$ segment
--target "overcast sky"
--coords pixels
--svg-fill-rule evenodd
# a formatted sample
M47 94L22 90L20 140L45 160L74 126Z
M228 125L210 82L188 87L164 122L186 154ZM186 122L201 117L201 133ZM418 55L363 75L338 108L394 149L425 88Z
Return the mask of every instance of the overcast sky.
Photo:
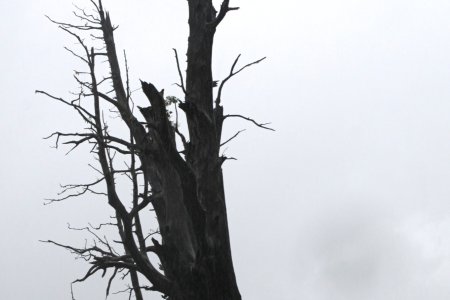
M333 300L450 299L450 2L446 0L278 0L235 0L231 2L242 10L230 13L218 30L214 59L214 75L217 80L225 77L236 55L242 53L242 64L267 55L268 60L244 72L227 86L223 99L226 112L245 114L263 122L270 121L277 132L264 131L241 122L227 124L225 136L239 129L248 129L226 149L226 153L239 159L225 165L226 190L234 261L239 285L244 299ZM66 157L64 149L51 149L52 143L41 138L56 130L76 130L83 126L71 110L34 93L35 88L63 96L76 87L71 72L79 63L62 48L75 43L44 18L44 13L61 20L70 20L72 1L50 0L1 0L0 5L0 40L2 107L0 111L0 181L2 216L0 220L0 298L5 300L46 299L70 299L70 282L87 270L88 265L63 250L39 243L39 239L52 239L76 245L84 245L84 236L66 229L68 223L80 227L105 221L110 211L105 201L80 199L43 207L43 199L55 196L60 184L84 182L93 176L88 153L78 150ZM152 82L170 94L181 96L172 83L178 81L171 48L185 54L187 37L187 1L163 0L110 1L105 3L119 29L116 33L117 48L127 50L133 86L137 88L139 78ZM99 277L73 287L78 300L103 299L107 280ZM73 1L82 7L89 1ZM124 294L110 299L127 299Z

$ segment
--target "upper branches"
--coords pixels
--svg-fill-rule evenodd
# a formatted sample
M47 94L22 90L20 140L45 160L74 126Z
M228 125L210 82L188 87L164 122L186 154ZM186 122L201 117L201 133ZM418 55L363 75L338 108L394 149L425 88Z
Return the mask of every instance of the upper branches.
M94 245L79 248L47 241L68 250L93 264L85 276L76 281L83 281L100 271L104 273L109 269L114 270L108 282L107 295L112 281L120 271L130 272L134 289L140 289L137 273L141 274L153 285L153 289L170 296L180 294L172 291L182 285L175 281L188 274L217 275L221 271L211 271L217 266L225 266L232 259L216 257L218 264L202 265L209 259L201 256L217 252L231 257L226 243L228 236L220 167L216 167L220 148L238 136L241 131L221 143L221 128L223 120L230 118L242 118L262 128L272 130L268 125L237 114L223 116L221 97L225 82L245 69L266 59L260 59L237 68L240 55L235 59L228 76L219 84L214 112L213 80L211 69L213 39L215 30L229 12L238 8L229 6L229 0L224 0L218 13L214 11L211 0L189 0L191 12L194 17L190 23L192 36L189 40L187 70L185 75L181 70L178 52L174 49L180 87L185 95L185 102L175 98L170 101L153 84L142 81L141 86L150 103L150 107L140 108L146 122L140 122L134 114L134 104L131 100L127 61L125 55L125 66L126 76L121 74L121 63L118 57L113 33L117 27L112 25L110 16L103 8L101 1L90 0L95 9L93 14L78 7L74 15L83 24L79 25L49 20L75 39L81 50L65 49L88 66L86 72L76 71L74 78L80 88L74 100L66 100L43 91L35 91L74 108L88 125L82 132L67 133L56 131L50 137L56 138L56 146L60 142L71 145L74 149L86 143L92 146L92 152L101 166L96 168L101 177L87 184L65 185L58 201L91 193L103 196L115 212L116 224L124 254L119 254L106 239L94 234L95 240ZM148 206L153 206L159 225L162 242L152 239L152 246L143 233L140 215ZM119 115L128 130L126 138L111 134L104 115L108 108ZM131 181L133 189L131 200L118 191L116 179L124 173ZM180 132L177 105L185 113L189 136L185 136ZM109 67L109 74L101 76L96 64L105 57ZM185 160L181 156L177 147L177 133L185 147ZM117 156L129 159L125 169L117 168ZM155 252L160 258L161 268L151 261L148 252ZM169 117L167 104L175 104L175 124ZM99 184L106 184L106 193L97 191ZM105 92L105 84L110 84L113 89ZM211 212L223 214L216 218Z
M266 126L270 124L271 123L260 123L251 118L242 115L236 114L230 114L223 116L223 120L227 119L228 118L239 118L248 121L252 123L258 127L268 130L272 131L276 131L272 128Z
M226 15L229 11L237 10L240 8L238 7L230 7L229 4L230 1L228 0L224 0L221 5L220 9L215 19L211 24L212 26L217 27L225 17Z
M134 158L135 153L140 155L151 148L150 141L147 137L144 127L135 118L129 105L130 95L127 76L127 88L125 89L120 72L119 62L115 48L113 32L117 27L112 25L108 14L103 11L101 1L97 3L91 1L97 12L94 16L79 8L74 15L85 23L78 25L50 20L75 39L82 48L82 54L67 48L70 53L84 62L88 68L88 72L76 72L74 78L80 86L80 90L75 100L69 101L42 91L35 91L72 107L78 112L89 125L86 132L65 133L55 132L49 137L56 137L57 146L60 138L68 139L63 144L72 144L74 149L84 143L90 143L94 145L93 152L102 167L98 170L103 176L94 182L86 184L63 186L63 194L60 199L54 199L49 201L58 201L82 195L89 192L105 196L117 215L117 225L121 234L122 243L126 251L126 255L117 255L108 244L99 239L107 249L97 247L77 248L48 241L54 244L61 246L91 261L93 265L84 277L77 281L83 281L97 272L109 268L116 268L109 282L121 268L131 271L138 271L152 283L155 290L168 294L171 283L150 261L147 255L147 251L153 251L153 246L147 248L139 219L139 212L149 205L154 198L147 190L147 186L141 198L138 190L134 191L132 208L128 210L116 190L115 176L118 172L113 165L114 153L118 152L125 155L132 155L132 164L128 171L133 182L133 186L137 189L138 173ZM102 101L111 105L120 112L122 119L128 127L131 135L130 141L111 135L103 115L104 107ZM104 44L103 50L98 50L89 45L78 31L84 32L101 31L101 39ZM96 67L96 60L97 56L106 56L110 66L111 75L97 80ZM109 92L101 92L100 85L106 81L111 81L115 97L109 96ZM106 183L106 193L98 193L92 188L101 182ZM81 103L81 98L87 98L91 101ZM90 38L99 39L98 35L91 34ZM139 245L135 242L136 235L139 241ZM92 108L87 110L86 105ZM142 198L141 203L137 200Z
M183 75L181 71L178 55L177 51L174 47L173 49L175 56L177 68L180 79L180 83L178 85L176 82L176 85L180 87L182 90L184 94L186 94L186 90L185 88Z
M266 59L266 57L257 60L247 64L242 67L236 71L235 70L237 64L241 55L242 54L239 54L232 65L229 75L224 79L222 81L219 87L216 99L215 101L216 107L220 105L222 92L224 86L227 81L245 69L262 61Z

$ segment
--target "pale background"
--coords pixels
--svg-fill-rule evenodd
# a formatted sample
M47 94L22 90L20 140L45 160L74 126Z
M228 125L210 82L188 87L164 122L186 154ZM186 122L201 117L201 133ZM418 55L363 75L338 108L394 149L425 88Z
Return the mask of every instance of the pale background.
M450 299L450 2L446 0L278 0L233 0L232 4L242 9L229 14L219 29L216 40L214 73L217 80L225 77L236 55L242 52L242 63L267 55L268 60L241 74L228 84L223 100L226 112L246 114L259 120L272 122L276 133L260 130L240 121L227 125L225 137L237 129L248 128L225 152L239 159L225 165L226 186L233 253L239 286L244 299L337 300ZM70 299L70 282L85 273L88 265L61 249L38 243L39 239L51 239L83 246L83 236L65 229L68 221L75 227L104 221L110 212L105 201L80 199L43 207L43 199L55 196L60 183L85 182L92 174L87 165L91 157L84 151L77 151L66 157L64 149L52 150L53 143L41 139L55 129L75 130L83 125L71 110L34 93L37 88L63 96L76 87L71 72L77 65L76 60L63 50L63 46L73 46L73 41L44 18L44 13L61 20L70 20L71 1L51 0L0 0L1 107L0 188L1 194L0 241L0 298L5 300L46 299ZM169 93L180 96L172 83L178 81L171 48L184 54L187 38L187 2L172 0L105 1L115 24L121 25L116 34L118 49L127 49L134 87L138 87L138 78L152 82ZM77 300L104 299L106 280L98 277L74 287ZM87 1L75 1L80 6L87 6ZM110 299L128 299L124 294ZM124 288L120 283L113 291Z

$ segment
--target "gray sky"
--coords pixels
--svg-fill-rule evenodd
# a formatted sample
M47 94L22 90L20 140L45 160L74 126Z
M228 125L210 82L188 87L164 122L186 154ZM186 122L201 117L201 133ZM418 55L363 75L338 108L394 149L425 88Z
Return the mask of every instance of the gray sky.
M239 121L227 125L225 136L246 127L246 132L229 146L226 153L239 159L224 166L233 252L238 281L244 299L332 300L450 299L450 25L450 2L442 0L333 0L233 1L241 10L231 13L220 27L216 41L214 74L217 80L225 77L236 55L242 52L242 63L268 55L268 60L243 73L228 85L224 95L225 110L272 122L277 132L265 132ZM83 126L72 111L46 98L34 95L34 89L43 89L62 96L75 87L71 72L77 65L76 60L63 50L63 46L73 46L73 42L43 17L45 13L59 19L70 19L71 1L49 0L2 0L0 4L1 74L3 107L0 111L0 132L3 142L0 152L2 204L0 256L0 294L2 299L70 299L70 282L84 273L88 266L60 249L39 243L38 239L51 239L83 246L84 236L66 229L67 222L76 227L104 221L110 212L105 201L85 199L47 206L42 205L43 199L56 195L59 184L83 182L93 176L87 165L91 160L87 153L79 150L66 157L64 149L54 151L42 137L55 130L75 130ZM186 1L139 0L117 1L105 1L115 23L120 25L116 38L118 48L127 50L134 86L138 88L138 78L152 82L170 94L179 95L172 83L178 81L171 48L184 54L187 40ZM74 288L78 300L102 299L107 281L98 277ZM110 299L125 299L123 295Z

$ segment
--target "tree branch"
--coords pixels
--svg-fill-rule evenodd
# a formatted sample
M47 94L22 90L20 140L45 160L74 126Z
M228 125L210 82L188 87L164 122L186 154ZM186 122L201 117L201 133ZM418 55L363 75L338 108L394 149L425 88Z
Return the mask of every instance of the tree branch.
M268 130L272 131L276 131L274 129L266 126L267 125L271 124L269 123L259 123L255 121L255 120L248 117L242 116L244 115L234 114L224 115L223 120L224 120L228 118L239 118L243 119L252 123L258 127Z
M216 107L220 105L221 100L221 96L223 88L226 82L234 76L236 75L245 69L262 61L266 59L266 57L257 60L247 64L239 69L239 70L235 72L234 70L239 59L241 55L240 53L235 60L231 68L229 75L223 80L222 81L219 87L217 97L215 102L216 106Z
M64 98L54 96L44 91L38 90L35 91L36 94L42 94L48 97L63 103L74 108L79 114L83 119L85 121L91 125L94 125L92 119L94 119L94 115L92 114L84 108L77 104L74 103L80 99L76 99L70 102L63 99Z
M211 24L213 27L217 27L221 22L229 11L237 10L240 8L238 7L230 7L229 4L230 1L228 0L224 0L221 5L219 12L215 19Z
M240 130L235 134L227 140L224 142L220 144L220 147L224 146L226 144L231 141L238 136L238 135L244 131L246 130L244 129L242 130Z
M184 83L184 79L181 71L180 66L177 50L174 47L173 49L175 56L177 68L180 79L180 84L177 84L182 90L185 95L186 93L186 91Z

